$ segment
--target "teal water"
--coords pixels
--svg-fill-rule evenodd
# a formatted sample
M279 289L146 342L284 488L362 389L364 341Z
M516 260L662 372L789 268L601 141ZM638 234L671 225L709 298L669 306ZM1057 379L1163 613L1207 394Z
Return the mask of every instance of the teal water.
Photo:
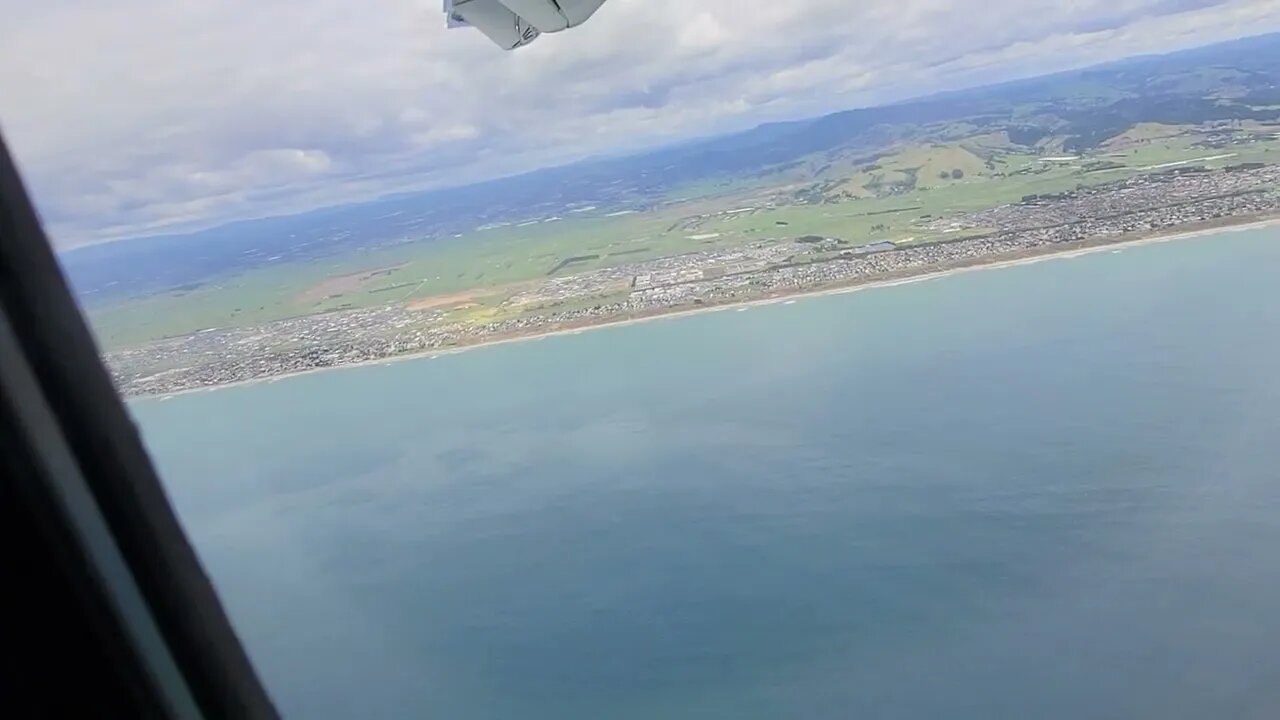
M1280 230L1229 233L842 295L672 319L387 365L348 369L134 405L137 416L182 517L265 681L285 714L295 718L600 719L951 718L1280 718Z

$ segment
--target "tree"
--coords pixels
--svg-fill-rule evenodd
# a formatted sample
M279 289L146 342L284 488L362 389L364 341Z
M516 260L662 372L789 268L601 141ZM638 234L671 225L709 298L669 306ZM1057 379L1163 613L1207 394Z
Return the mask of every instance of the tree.
M959 169L954 169L951 173L952 179L961 179L965 176L963 170Z

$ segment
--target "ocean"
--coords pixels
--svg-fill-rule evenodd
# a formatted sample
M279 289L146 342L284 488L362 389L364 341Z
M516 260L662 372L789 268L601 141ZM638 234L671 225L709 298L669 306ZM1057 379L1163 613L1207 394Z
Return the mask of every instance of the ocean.
M134 403L132 407L177 509L271 694L286 717L583 720L917 719L1280 718L1280 228L1219 233L863 291L688 316Z

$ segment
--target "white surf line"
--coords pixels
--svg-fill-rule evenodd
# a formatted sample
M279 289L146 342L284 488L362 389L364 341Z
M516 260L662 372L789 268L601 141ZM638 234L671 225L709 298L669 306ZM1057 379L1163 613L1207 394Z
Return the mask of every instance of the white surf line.
M839 295L923 282L966 273L1007 268L1142 246L1227 233L1280 227L1280 217L1219 227L1180 231L1174 230L1171 234L1113 242L1062 252L1051 252L989 263L940 270L892 280L870 281L850 286L813 290L793 295L759 299L729 304L741 312L753 307L826 296ZM249 386L303 376L369 366L384 363L395 363L423 359L432 359L486 348L525 342L535 342L576 332L601 330L694 316L717 308L690 308L569 329L555 330L539 334L508 337L468 345L427 349L421 351L341 365L317 367L271 376L250 378L231 382L173 391L162 395L175 396L208 392L235 387ZM157 399L162 393L128 396L127 401Z

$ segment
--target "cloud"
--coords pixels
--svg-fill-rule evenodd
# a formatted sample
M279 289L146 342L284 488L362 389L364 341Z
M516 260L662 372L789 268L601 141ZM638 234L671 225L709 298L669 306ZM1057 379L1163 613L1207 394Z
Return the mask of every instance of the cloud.
M585 157L980 82L1024 76L1135 54L1173 49L1280 28L1280 2L1232 0L988 0L979 11L965 0L789 0L611 0L585 25L508 54L496 50L477 31L447 30L434 0L387 0L374 4L335 0L116 0L110 4L83 0L0 0L7 21L0 29L0 123L55 237L63 245L290 211L404 190L464 182Z

